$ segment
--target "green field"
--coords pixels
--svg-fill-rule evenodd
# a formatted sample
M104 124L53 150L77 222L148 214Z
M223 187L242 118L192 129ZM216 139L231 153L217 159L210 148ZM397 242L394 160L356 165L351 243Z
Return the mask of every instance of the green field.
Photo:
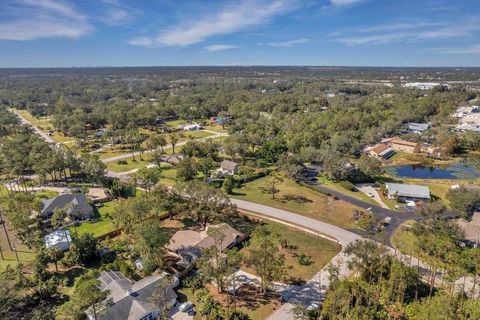
M285 178L283 182L279 184L278 189L281 191L275 195L275 199L269 194L264 193L262 189L266 178L261 178L249 183L243 188L234 190L233 198L236 198L253 202L286 210L313 218L345 228L356 228L352 218L352 214L354 206L346 202L335 200L319 192L300 185L289 179Z
M115 230L116 229L114 225L112 220L111 215L115 208L117 203L113 201L109 202L105 202L103 207L98 208L100 216L96 221L92 222L86 221L82 223L77 227L70 227L70 231L73 233L77 232L80 235L86 233L92 233L96 237L104 235Z

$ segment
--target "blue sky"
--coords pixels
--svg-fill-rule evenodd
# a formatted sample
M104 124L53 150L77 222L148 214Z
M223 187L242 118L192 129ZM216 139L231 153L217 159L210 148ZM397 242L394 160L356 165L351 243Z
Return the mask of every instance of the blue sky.
M173 65L336 65L359 66L480 66L480 1L476 0L262 0L244 0L230 1L208 0L0 0L0 67L130 66Z

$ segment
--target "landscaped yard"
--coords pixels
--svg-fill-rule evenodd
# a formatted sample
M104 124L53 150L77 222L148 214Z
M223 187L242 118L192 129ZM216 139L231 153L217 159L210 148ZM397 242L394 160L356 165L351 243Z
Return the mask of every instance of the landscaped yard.
M356 228L352 215L353 210L355 207L349 203L334 199L314 190L308 188L297 184L290 179L286 178L276 187L281 191L275 195L275 199L269 194L263 192L263 187L267 178L261 178L249 183L243 188L234 190L234 198L245 200L290 211L342 227L347 228Z
M103 206L98 209L100 216L97 221L91 222L86 221L82 223L77 227L70 227L70 231L73 233L77 232L80 235L84 233L92 233L96 237L102 236L115 230L116 229L114 225L112 220L111 215L114 210L117 203L113 201L109 202L105 202Z

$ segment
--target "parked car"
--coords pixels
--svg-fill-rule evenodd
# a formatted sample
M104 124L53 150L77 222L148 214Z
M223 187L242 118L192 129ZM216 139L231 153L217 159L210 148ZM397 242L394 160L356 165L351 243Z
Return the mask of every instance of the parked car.
M192 310L193 310L195 306L192 302L188 301L183 303L179 306L179 311L183 312L188 313Z
M366 192L367 195L371 197L374 197L374 194L371 192Z

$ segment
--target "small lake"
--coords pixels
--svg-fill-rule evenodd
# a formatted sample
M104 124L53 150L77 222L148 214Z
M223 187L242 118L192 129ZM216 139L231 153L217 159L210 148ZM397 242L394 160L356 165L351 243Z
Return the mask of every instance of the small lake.
M438 166L408 165L389 167L384 170L389 174L399 177L423 179L472 179L480 177L480 171L475 166L467 164L463 162L460 162L445 166L440 167Z

